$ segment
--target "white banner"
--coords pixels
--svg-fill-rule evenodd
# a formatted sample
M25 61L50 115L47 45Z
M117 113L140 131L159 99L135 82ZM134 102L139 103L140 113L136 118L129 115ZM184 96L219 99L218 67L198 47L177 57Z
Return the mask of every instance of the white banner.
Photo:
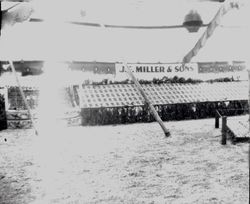
M183 67L182 64L150 64L152 63L146 64L141 64L137 63L139 64L128 64L131 70L134 74L136 78L141 79L147 79L160 78L160 79L165 76L170 78L175 76L187 78L198 78L198 67L197 63L191 63L187 64ZM127 78L127 76L124 65L121 63L117 63L116 66L116 79L119 80L125 78Z

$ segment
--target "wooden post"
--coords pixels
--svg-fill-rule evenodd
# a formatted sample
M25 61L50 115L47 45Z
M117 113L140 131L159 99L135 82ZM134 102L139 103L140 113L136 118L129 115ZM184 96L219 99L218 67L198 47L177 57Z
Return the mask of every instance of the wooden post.
M248 135L250 138L250 70L248 70L248 80L249 84L248 97L248 105L249 119L248 124L249 122L249 128ZM248 146L248 166L250 170L250 143ZM250 194L249 196L249 204L250 202ZM250 65L248 64L247 64L248 66Z
M78 93L79 101L79 105L80 109L83 108L82 99L83 88L81 83L77 86L79 86Z
M83 113L84 115L83 111L82 96L83 90L82 83L81 83L77 86L79 86L78 91L77 90L79 101L79 105L81 117L81 124L82 126L84 122Z
M219 127L219 120L220 116L218 112L218 110L216 110L215 117L215 128L218 129Z
M15 76L16 81L20 91L21 96L27 109L31 121L36 134L37 136L38 134L38 132L34 122L33 117L31 111L31 110L27 101L24 93L20 83L18 77L16 73L15 68L12 61L8 60L10 61L8 61L10 65L12 71Z
M248 93L248 105L249 119L248 118L249 122L248 120L249 128L248 135L250 138L250 70L248 70L248 78L249 86L248 90L249 88ZM250 143L248 146L248 166L250 170ZM250 202L250 192L249 194L249 204ZM248 66L250 65L248 64L247 64Z
M126 71L132 79L135 84L137 89L141 94L143 97L145 101L148 105L154 117L161 127L166 137L170 136L170 134L169 130L165 127L163 122L159 116L153 105L151 103L147 96L144 92L141 86L131 71L127 64L128 63L124 63L126 70Z
M72 96L72 102L74 107L78 106L77 105L76 100L74 99L76 99L74 91L73 85L69 85L69 90L70 94L69 92L70 96Z
M227 117L223 116L222 119L222 131L221 129L222 137L221 144L224 145L226 145L227 129L227 126L226 128L227 122Z
M9 104L8 95L8 88L6 85L4 88L4 93L5 107L6 112L9 108Z
M249 84L248 97L248 106L249 118L249 122L248 120L249 124L249 134L250 132L250 70L248 70L248 78ZM250 152L249 153L250 155Z

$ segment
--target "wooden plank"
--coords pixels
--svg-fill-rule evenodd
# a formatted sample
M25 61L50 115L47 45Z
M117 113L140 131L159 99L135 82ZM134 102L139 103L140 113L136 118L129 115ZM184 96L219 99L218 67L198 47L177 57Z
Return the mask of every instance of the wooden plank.
M232 131L236 138L242 138L249 137L249 131L248 122L246 119L245 121L241 120L232 120L228 119L228 123L227 124L228 128Z

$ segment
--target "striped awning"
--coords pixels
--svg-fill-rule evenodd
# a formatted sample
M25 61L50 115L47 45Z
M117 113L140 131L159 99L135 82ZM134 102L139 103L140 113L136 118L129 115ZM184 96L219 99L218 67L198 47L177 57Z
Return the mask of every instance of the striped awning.
M167 104L190 103L214 101L227 101L244 100L248 100L248 82L243 81L241 82L223 82L209 83L187 84L143 84L142 87L152 104L156 105ZM129 106L139 106L144 105L143 98L137 90L134 84L112 84L110 85L84 85L81 93L82 103L82 108L114 107Z

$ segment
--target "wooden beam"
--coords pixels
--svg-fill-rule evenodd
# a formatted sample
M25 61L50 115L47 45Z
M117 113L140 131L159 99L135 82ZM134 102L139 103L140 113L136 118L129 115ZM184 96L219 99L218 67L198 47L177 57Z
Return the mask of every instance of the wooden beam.
M137 80L128 66L127 63L124 63L126 71L131 78L135 84L137 89L143 97L146 103L149 107L154 117L161 127L166 137L170 136L170 134L169 130L165 127L163 122L157 112L152 104L145 93L144 92L141 86Z

